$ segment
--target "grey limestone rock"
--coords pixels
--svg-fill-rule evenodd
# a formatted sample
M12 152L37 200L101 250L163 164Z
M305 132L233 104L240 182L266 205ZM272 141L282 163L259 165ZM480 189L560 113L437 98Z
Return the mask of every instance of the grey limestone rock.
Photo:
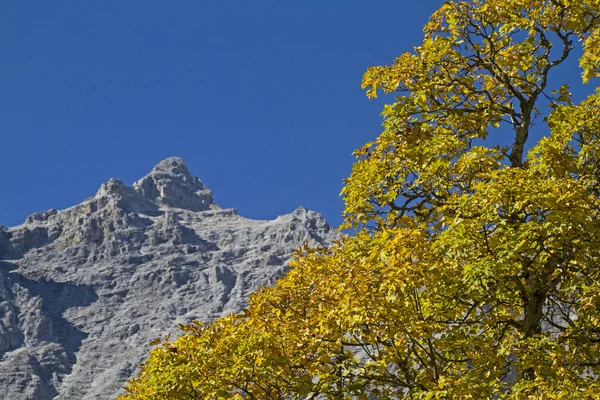
M136 192L145 198L152 200L159 204L186 209L192 211L203 211L212 208L219 208L215 203L212 194L210 190L204 186L198 178L192 176L181 158L172 157L159 162L148 175L136 182L133 186Z
M338 235L318 213L301 208L270 221L252 220L242 217L233 209L223 209L216 204L210 190L197 178L192 176L180 158L169 158L158 163L151 172L130 187L115 178L102 185L94 197L66 210L51 210L29 216L23 225L8 228L0 227L0 398L13 400L80 399L111 399L122 393L122 387L144 360L153 339L171 333L177 334L176 326L194 319L208 321L244 307L249 294L262 286L271 284L286 271L291 252L306 241L313 246L327 246Z

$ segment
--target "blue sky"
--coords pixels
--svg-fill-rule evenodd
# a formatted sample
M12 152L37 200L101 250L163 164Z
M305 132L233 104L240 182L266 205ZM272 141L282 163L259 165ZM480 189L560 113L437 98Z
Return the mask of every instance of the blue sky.
M130 184L148 172L159 160L171 156L183 157L191 171L212 189L219 205L237 208L243 216L267 220L302 206L322 212L331 224L339 225L343 204L338 194L353 162L352 151L379 134L381 102L369 102L360 88L361 73L370 65L387 63L420 43L423 23L443 1L284 1L133 1L27 2L3 0L0 16L0 47L2 54L0 81L1 176L0 225L16 225L33 212L70 207L93 195L101 184L114 176Z

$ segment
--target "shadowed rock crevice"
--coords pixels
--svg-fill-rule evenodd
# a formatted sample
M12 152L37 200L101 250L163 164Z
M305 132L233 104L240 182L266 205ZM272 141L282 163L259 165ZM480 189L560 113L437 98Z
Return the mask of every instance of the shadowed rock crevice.
M70 363L76 364L76 352L80 349L82 341L89 335L64 318L64 312L72 308L88 306L97 300L98 296L91 286L66 282L57 282L50 280L44 281L32 280L13 270L15 266L8 263L0 263L0 270L4 273L8 272L9 276L13 283L20 286L29 292L30 297L39 297L42 315L48 319L48 324L42 327L39 331L36 339L41 342L48 341L58 343L66 352Z
M11 257L13 250L12 246L10 242L10 239L12 235L7 229L7 228L0 224L0 260L12 258Z
M220 266L215 269L215 275L216 283L221 286L219 301L224 307L230 300L232 292L236 285L237 281L237 277L235 273L231 268L224 266Z
M5 253L3 259L17 259L22 257L29 250L42 247L47 245L54 239L50 237L48 227L38 226L31 226L16 232L11 232L5 233L4 240L4 246L2 243L3 239L0 237L0 250L1 252L3 247Z
M51 322L51 331L44 339L48 339L61 345L66 351L69 361L76 364L76 354L80 348L82 341L89 335L64 318L63 314L70 308L79 307L87 307L99 298L90 286L67 283L62 283L50 281L34 281L26 278L19 274L11 273L15 281L30 291L32 296L39 296L41 300L42 313L49 318Z
M17 304L14 284L8 273L9 269L11 268L10 264L4 262L0 262L0 359L5 353L21 347L24 342L24 336L19 327L19 319L20 309Z
M48 280L35 280L27 278L17 270L18 266L10 262L0 262L0 363L0 398L52 399L59 395L59 388L63 378L72 372L77 362L77 354L87 334L64 317L65 313L73 308L90 306L98 297L92 287L86 285ZM19 393L25 397L18 397Z

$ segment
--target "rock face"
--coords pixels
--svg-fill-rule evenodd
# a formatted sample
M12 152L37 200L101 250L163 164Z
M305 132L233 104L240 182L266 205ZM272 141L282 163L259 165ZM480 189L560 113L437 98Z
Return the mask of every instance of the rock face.
M95 196L74 207L60 211L52 210L31 215L23 225L10 228L0 227L0 398L13 400L80 399L111 399L122 393L121 388L147 356L148 343L155 338L176 331L176 325L196 319L208 321L243 307L250 292L274 282L284 272L292 250L307 241L312 245L326 245L338 235L318 213L301 208L271 221L250 220L239 216L235 209L222 209L215 203L211 191L189 172L180 158L170 158L160 162L150 173L130 187L115 178L102 185Z

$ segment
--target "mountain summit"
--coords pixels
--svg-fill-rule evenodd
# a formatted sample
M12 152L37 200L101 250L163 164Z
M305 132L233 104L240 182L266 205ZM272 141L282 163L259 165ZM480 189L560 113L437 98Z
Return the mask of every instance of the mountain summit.
M145 198L167 206L182 208L194 211L200 211L219 208L215 203L211 191L203 185L201 181L197 178L192 176L181 158L176 157L172 157L161 161L155 166L149 174L135 183L133 187L139 194Z
M141 211L145 209L152 210L159 206L184 209L192 211L203 211L211 209L215 210L220 208L215 202L211 191L196 177L192 176L182 159L177 157L172 157L161 161L154 167L150 173L134 183L132 187L126 186L122 181L112 178L100 187L95 197L107 196L120 198L122 206Z
M274 281L286 271L291 251L307 241L312 245L326 245L337 238L337 234L318 213L300 207L291 213L270 221L250 220L238 215L235 209L223 209L216 204L210 190L197 178L192 176L182 159L173 157L159 162L150 173L129 187L118 179L111 179L100 187L96 195L73 207L63 210L51 210L30 215L22 225L9 228L0 227L0 390L0 397L13 400L80 399L105 399L117 397L126 379L132 376L147 354L149 341L175 331L176 325L196 319L207 321L242 308L251 292Z

